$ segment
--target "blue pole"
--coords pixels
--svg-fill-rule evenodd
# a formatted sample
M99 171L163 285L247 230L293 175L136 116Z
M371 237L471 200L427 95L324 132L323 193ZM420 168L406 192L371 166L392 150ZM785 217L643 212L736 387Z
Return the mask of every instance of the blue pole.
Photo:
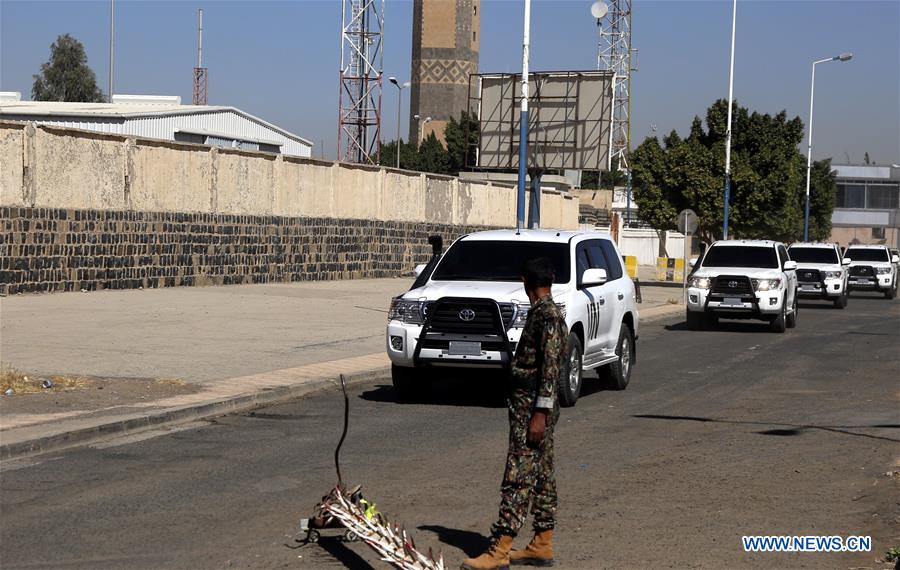
M728 239L729 206L730 196L730 176L726 173L724 192L724 214L723 235L723 239Z
M804 242L809 242L809 208L810 204L809 195L807 192L806 196L805 205L804 232Z
M517 221L517 230L521 230L524 227L526 203L527 139L528 133L528 110L526 108L521 111L520 118L520 140L519 153L518 176Z

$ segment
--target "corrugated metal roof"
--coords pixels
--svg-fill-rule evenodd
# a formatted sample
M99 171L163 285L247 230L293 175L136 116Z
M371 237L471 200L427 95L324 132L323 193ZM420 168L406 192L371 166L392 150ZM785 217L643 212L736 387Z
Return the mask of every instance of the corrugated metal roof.
M36 121L43 117L59 119L51 122L58 124L82 122L74 118L83 118L92 122L100 122L104 119L115 119L124 120L129 119L154 118L189 115L208 115L212 113L233 113L267 128L312 147L312 142L266 121L234 107L224 106L206 106L142 103L94 103L15 101L0 101L0 117L31 118ZM66 124L62 126L75 126ZM63 118L73 119L69 121Z

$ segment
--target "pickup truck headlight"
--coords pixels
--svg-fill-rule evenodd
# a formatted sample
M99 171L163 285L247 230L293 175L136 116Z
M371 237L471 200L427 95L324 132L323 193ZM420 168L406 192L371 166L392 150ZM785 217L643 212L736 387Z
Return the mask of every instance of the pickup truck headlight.
M834 279L841 278L842 276L842 272L840 271L824 271L823 274L825 279Z
M782 281L779 277L774 279L765 279L753 280L757 291L767 291L779 289L781 286Z
M890 274L894 268L890 267L874 267L876 274L881 275Z
M706 277L691 277L690 279L689 286L692 287L702 289L709 289L711 285L711 279Z
M393 321L395 320L410 324L423 324L422 301L416 301L406 300L399 298L392 299L388 314L388 320Z
M513 328L517 328L524 327L530 308L530 304L516 303L517 310L515 318L511 326ZM556 304L564 319L566 316L566 303L556 303Z

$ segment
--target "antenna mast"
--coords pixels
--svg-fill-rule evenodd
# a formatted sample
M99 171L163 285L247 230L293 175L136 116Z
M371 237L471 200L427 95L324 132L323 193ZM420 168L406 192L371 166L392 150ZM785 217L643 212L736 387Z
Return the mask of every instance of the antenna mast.
M342 0L342 18L339 108L338 160L360 163L376 164L380 162L381 139L380 135L383 62L383 52L384 0Z
M630 98L632 63L631 34L631 0L607 0L608 10L605 16L598 21L599 30L598 57L598 70L608 70L614 72L615 78L613 113L611 158L617 158L620 169L628 169L627 156L630 149Z
M192 101L193 105L207 105L208 83L208 69L202 66L202 57L203 12L202 8L198 10L198 54L197 67L194 68L193 81L193 94Z

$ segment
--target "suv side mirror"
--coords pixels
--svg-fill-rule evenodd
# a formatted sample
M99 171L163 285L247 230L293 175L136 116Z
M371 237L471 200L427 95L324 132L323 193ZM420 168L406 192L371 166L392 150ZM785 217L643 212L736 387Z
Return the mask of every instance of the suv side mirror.
M851 264L852 260L850 258L846 258L846 257L842 259L841 264L843 266L848 266Z
M416 277L420 276L427 266L427 264L420 264L416 266L414 270L414 274Z
M593 269L587 269L583 274L581 281L581 287L588 287L606 284L608 277L605 269L595 268Z
M698 262L698 258L693 258L689 260L689 266L692 268L694 268Z
M783 270L785 271L789 271L796 270L797 268L797 262L792 260L789 260L784 263Z
M893 255L891 258L891 262L895 264L900 263L900 256L896 255Z

